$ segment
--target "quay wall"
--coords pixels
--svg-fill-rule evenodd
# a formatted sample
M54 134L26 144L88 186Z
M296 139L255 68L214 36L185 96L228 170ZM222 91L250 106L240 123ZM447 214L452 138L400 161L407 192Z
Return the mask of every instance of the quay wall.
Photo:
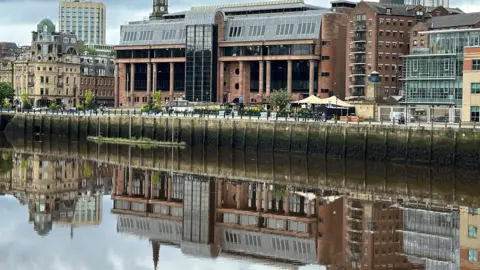
M317 122L294 122L224 119L215 119L111 115L107 116L85 116L18 114L11 119L6 127L4 132L28 138L35 136L53 134L67 137L73 141L83 141L89 136L120 137L124 138L137 137L146 137L163 141L184 141L190 147L199 145L263 151L302 153L312 155L321 155L338 158L407 162L472 167L478 167L480 158L480 130L447 128L430 130L422 127L416 127L345 124L328 124Z

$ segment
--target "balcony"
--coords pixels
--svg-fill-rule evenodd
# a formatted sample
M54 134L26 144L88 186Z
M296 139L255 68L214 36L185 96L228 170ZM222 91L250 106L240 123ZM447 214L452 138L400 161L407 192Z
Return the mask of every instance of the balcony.
M355 31L358 32L366 32L367 26L366 21L357 21L355 27Z
M362 97L364 96L365 88L364 86L357 86L353 85L351 86L350 87L350 96L358 97Z
M366 58L365 55L354 55L356 56L349 58L351 59L351 63L354 64L364 64L366 62Z
M63 88L63 82L57 82L57 88Z
M365 54L366 50L365 44L361 43L356 43L354 47L355 48L351 48L351 52L354 54Z
M34 82L32 81L28 81L28 87L34 87Z
M357 67L352 69L351 71L351 75L349 76L364 76L365 74L365 68L362 68L358 66Z
M364 33L356 33L354 37L353 38L354 42L356 42L365 43L366 41L366 34Z

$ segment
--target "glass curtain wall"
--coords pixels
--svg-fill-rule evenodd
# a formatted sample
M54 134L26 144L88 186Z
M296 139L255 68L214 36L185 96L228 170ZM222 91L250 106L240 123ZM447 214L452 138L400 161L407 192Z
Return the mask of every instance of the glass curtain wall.
M410 104L453 105L461 105L462 101L463 67L463 55L465 46L480 46L480 31L474 29L467 31L463 30L434 33L429 34L430 46L428 53L425 51L419 51L412 55L405 58L403 79L404 77L404 89L405 103Z
M189 25L186 30L187 32L186 45L187 43L186 62L185 66L186 71L185 84L185 97L188 101L197 102L216 102L216 86L217 38L217 26L213 25Z

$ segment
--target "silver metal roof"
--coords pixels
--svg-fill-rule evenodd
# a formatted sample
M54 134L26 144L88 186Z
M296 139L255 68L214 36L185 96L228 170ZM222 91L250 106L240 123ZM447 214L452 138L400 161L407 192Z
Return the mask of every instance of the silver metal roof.
M223 251L250 254L257 256L263 256L273 258L285 259L291 261L297 261L303 263L316 263L316 243L314 238L305 238L285 236L273 234L247 231L245 230L220 228L220 242ZM243 240L237 242L227 240L232 237ZM246 239L250 239L247 243Z
M121 32L120 45L126 46L131 45L146 45L169 44L180 44L185 43L185 25L184 21L178 20L171 21L157 21L157 23L130 24L121 26Z
M211 7L200 9L195 9L193 8L185 14L185 25L199 25L214 24L215 16L215 15L219 10L219 9L213 6Z
M168 19L168 14L165 20L145 21L131 22L127 25L121 26L121 31L120 45L127 46L132 45L154 45L185 44L185 30L187 25L191 25L214 24L215 16L217 12L229 13L227 12L296 8L307 8L307 11L300 11L281 13L270 13L243 15L227 16L225 19L225 41L254 41L308 39L318 39L320 35L321 21L322 14L329 12L329 9L319 7L306 4L301 0L284 0L280 1L212 6L192 7L188 12L181 12L170 14L172 16L185 15L185 19ZM231 27L237 27L234 32L230 33Z
M302 12L295 14L271 16L237 16L227 20L225 27L225 40L234 42L247 41L291 40L302 39L318 39L320 35L322 15L328 10L312 11Z

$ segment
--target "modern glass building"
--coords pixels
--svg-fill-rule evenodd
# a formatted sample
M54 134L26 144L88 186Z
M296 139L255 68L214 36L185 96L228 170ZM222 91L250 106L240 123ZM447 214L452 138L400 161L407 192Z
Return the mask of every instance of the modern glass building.
M404 56L403 92L404 96L404 102L408 105L421 105L440 106L459 107L462 103L462 85L464 49L467 46L480 46L480 29L455 29L449 30L428 31L424 33L429 35L429 49L425 51L419 50L410 55Z
M185 83L185 98L190 101L208 101L212 102L216 101L217 91L217 72L216 68L217 58L218 27L213 20L215 16L204 16L209 14L216 14L214 9L211 11L206 10L188 13L185 19L186 25L186 34Z

